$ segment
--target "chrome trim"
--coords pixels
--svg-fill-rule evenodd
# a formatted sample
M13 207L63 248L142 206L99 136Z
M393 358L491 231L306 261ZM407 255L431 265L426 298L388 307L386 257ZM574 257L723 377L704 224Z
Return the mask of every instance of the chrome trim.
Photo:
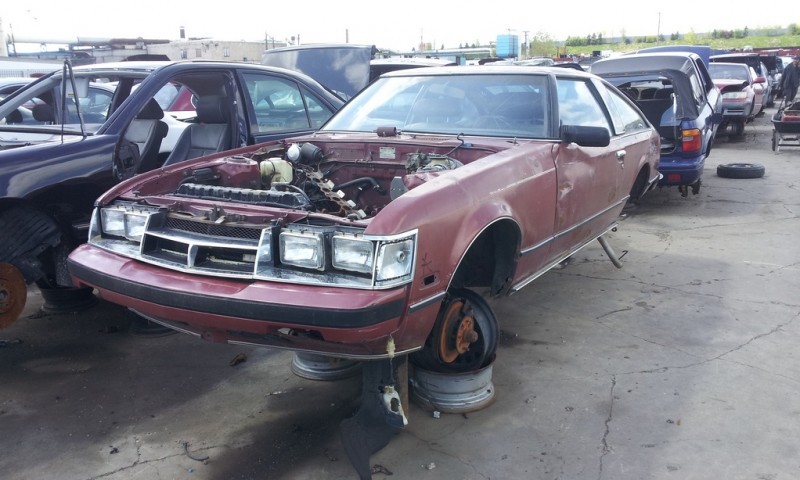
M441 292L409 306L409 313L416 313L416 311L429 307L429 306L442 301L446 295L446 292Z
M584 248L587 245L593 241L604 235L609 231L618 227L618 223L616 221L600 234L586 241L570 251L569 253L558 258L530 276L513 285L510 289L512 293L520 290L547 272L567 258Z
M592 221L613 209L625 204L631 195L625 195L620 201L598 212L592 216L569 228L560 232L556 233L552 236L547 238L535 245L525 248L520 251L521 257L530 254L535 250L556 239L567 234L572 231Z
M272 226L264 226L258 239L203 234L189 230L152 224L154 213L148 220L141 242L102 237L99 226L100 210L104 208L121 208L126 205L117 206L113 204L107 207L97 207L92 218L93 232L90 242L94 245L117 255L121 255L153 266L170 269L192 275L202 275L211 277L255 280L367 290L386 290L403 286L413 281L416 270L417 251L419 243L419 230L413 229L403 233L388 235L363 235L363 229L358 229L363 240L373 242L377 255L379 245L411 240L411 266L409 274L396 278L378 281L377 257L371 273L359 275L345 269L332 269L325 271L310 271L299 268L287 268L283 266L268 265L257 262L265 236L263 232ZM195 261L197 256L203 249L223 251L236 255L230 258L224 255L209 261L204 265L197 265ZM352 232L348 227L323 227L286 225L288 230L311 230L328 233L337 231ZM163 241L175 243L175 248L151 249L151 243ZM253 231L257 231L259 226L249 226Z

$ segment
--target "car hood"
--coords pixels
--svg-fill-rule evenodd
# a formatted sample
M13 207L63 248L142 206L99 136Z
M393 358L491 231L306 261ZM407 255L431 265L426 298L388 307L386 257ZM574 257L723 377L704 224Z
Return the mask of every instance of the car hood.
M370 64L373 54L376 50L374 46L362 45L312 45L307 45L278 48L265 51L262 55L262 64L270 66L279 67L301 72L309 76L327 88L333 91L343 98L349 99L366 86L370 80Z

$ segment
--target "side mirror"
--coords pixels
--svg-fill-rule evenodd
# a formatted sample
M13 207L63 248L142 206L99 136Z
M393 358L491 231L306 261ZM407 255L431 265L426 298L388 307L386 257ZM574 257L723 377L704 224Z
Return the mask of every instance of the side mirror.
M560 130L560 138L563 143L575 143L581 146L588 147L607 147L610 143L610 134L608 129L604 127L581 126L575 125L561 125Z

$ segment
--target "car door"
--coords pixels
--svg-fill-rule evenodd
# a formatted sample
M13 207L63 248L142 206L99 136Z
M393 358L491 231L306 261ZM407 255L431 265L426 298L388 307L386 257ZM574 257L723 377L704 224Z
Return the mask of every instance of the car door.
M623 202L629 192L620 191L620 177L624 171L627 154L624 137L615 137L608 147L583 147L573 143L562 143L554 150L557 175L557 204L555 226L554 252L569 250L579 247L584 240L594 235L599 235L617 213L614 208ZM570 125L602 127L612 131L605 109L600 100L601 96L589 79L581 77L559 77L557 83L559 116L561 125Z

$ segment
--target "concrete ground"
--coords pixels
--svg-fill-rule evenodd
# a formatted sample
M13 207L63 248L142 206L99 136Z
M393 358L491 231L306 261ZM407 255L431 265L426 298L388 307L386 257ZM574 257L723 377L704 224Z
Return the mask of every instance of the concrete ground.
M535 479L618 480L667 479L786 480L800 478L800 355L795 351L800 341L800 148L785 148L776 155L771 149L773 108L746 128L744 140L734 141L721 134L707 163L701 193L682 198L675 188L654 191L607 237L625 265L617 270L595 242L578 254L567 268L550 272L514 296L492 303L503 331L492 380L497 392L493 405L474 413L434 415L416 405L410 406L410 425L370 460L384 469L373 478L424 479ZM122 309L104 302L79 315L46 313L34 292L23 319L0 333L8 342L0 350L0 470L1 479L356 479L341 444L338 423L352 414L359 403L360 376L333 382L308 381L291 373L292 352L206 343L184 333L154 338L133 335ZM759 179L725 179L715 175L717 164L746 162L766 165L766 175Z

